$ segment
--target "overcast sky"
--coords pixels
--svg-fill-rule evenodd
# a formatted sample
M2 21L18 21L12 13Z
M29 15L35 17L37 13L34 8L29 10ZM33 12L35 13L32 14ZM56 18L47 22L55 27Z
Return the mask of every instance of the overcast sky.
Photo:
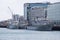
M24 3L30 3L43 2L49 2L53 3L56 2L60 2L60 0L0 0L0 21L5 20L12 18L10 10L8 9L8 5L9 6L11 10L12 10L14 14L24 15Z

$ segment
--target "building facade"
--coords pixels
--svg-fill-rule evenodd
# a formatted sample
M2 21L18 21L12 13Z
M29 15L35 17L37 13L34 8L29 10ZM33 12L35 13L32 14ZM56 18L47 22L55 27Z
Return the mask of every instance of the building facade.
M40 25L40 21L43 20L45 20L47 16L47 7L49 3L25 3L24 6L24 15L26 20L28 20L29 24L32 25L37 25L35 24Z
M47 19L50 20L60 20L60 3L53 3L53 4L48 6L47 11Z

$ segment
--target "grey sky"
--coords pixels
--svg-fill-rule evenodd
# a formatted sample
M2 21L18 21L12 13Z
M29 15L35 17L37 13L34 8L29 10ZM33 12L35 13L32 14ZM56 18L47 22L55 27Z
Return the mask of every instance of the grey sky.
M42 2L49 2L53 3L56 2L60 2L60 0L0 0L0 21L5 20L12 18L11 15L11 13L9 9L8 10L8 5L10 7L14 14L24 15L24 5L23 7L24 3L29 3Z

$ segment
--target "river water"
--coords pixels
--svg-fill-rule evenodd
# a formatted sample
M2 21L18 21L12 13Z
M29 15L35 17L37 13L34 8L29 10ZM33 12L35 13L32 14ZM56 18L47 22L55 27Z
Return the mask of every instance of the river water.
M0 40L60 40L60 31L35 31L29 30L17 29L10 29L4 28L0 28Z

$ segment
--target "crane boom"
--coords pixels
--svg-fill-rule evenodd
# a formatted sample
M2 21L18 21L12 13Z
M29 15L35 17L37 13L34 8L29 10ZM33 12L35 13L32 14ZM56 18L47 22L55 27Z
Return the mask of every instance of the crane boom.
M13 12L11 10L9 6L8 7L8 8L10 11L13 17Z

